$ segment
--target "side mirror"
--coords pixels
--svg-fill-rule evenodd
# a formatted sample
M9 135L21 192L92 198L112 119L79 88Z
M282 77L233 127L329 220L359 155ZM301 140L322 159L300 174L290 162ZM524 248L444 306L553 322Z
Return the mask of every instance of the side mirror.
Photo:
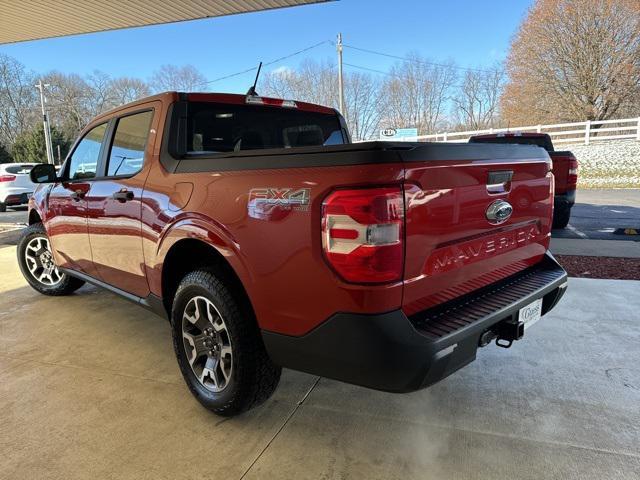
M32 182L37 184L46 183L53 183L58 180L57 173L54 165L50 164L38 164L32 168L30 174L30 178Z

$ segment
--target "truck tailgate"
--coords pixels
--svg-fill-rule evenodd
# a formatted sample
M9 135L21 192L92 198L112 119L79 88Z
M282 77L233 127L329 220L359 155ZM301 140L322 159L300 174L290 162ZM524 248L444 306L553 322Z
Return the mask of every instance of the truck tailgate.
M441 144L416 144L414 149L399 152L405 166L406 238L403 308L406 315L411 315L460 296L510 276L540 261L549 244L553 203L553 180L550 157L542 148L517 145ZM513 211L505 220L510 206Z
M555 151L550 153L553 164L553 172L555 179L555 195L564 194L571 190L575 190L577 182L577 176L576 171L577 165L577 161L574 155L569 151Z

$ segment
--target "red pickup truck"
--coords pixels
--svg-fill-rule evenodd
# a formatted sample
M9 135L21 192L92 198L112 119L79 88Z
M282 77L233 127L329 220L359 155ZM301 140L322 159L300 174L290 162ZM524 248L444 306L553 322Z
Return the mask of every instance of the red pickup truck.
M234 415L267 400L278 384L282 366L381 390L404 393L429 386L474 360L478 348L493 341L506 348L558 302L567 287L566 273L549 253L553 189L550 158L543 149L529 146L368 142L352 144L342 116L333 109L307 103L246 95L180 93L170 92L138 101L97 117L82 132L58 175L51 165L36 165L30 176L38 186L30 203L29 224L17 248L19 266L30 285L47 296L70 294L86 282L106 288L170 319L176 357L187 385L201 404L221 415Z
M571 151L555 151L550 135L543 133L531 133L515 132L513 133L503 133L479 135L474 136L469 139L470 143L518 144L525 145L536 145L545 149L553 161L553 172L555 180L554 212L553 217L553 228L563 229L569 224L571 209L575 203L578 174L578 161Z

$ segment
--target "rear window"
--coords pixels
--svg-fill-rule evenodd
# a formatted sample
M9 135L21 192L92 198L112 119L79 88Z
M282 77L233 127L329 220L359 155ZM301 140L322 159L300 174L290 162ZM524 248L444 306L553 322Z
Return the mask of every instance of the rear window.
M13 174L29 174L31 170L33 167L33 165L15 165L13 166L5 167L5 169L6 173Z
M246 150L331 145L346 143L341 126L337 115L303 111L287 108L246 105L225 105L202 102L190 102L188 107L187 124L187 153L200 154L230 152Z
M504 144L511 144L534 145L544 148L549 152L553 152L553 146L551 140L546 137L536 137L514 136L501 136L499 137L470 138L469 143L481 143Z

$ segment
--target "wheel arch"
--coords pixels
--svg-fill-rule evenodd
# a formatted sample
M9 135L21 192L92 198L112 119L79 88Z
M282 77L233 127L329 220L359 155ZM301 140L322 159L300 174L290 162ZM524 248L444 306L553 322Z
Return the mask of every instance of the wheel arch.
M232 290L240 302L256 318L249 294L241 277L229 260L229 251L213 244L200 237L185 237L172 242L171 246L167 248L161 263L161 290L162 301L169 318L171 318L171 310L176 290L184 276L193 270L208 270L212 272Z
M28 224L31 225L42 222L42 219L40 215L35 208L32 208L29 213L28 220Z

